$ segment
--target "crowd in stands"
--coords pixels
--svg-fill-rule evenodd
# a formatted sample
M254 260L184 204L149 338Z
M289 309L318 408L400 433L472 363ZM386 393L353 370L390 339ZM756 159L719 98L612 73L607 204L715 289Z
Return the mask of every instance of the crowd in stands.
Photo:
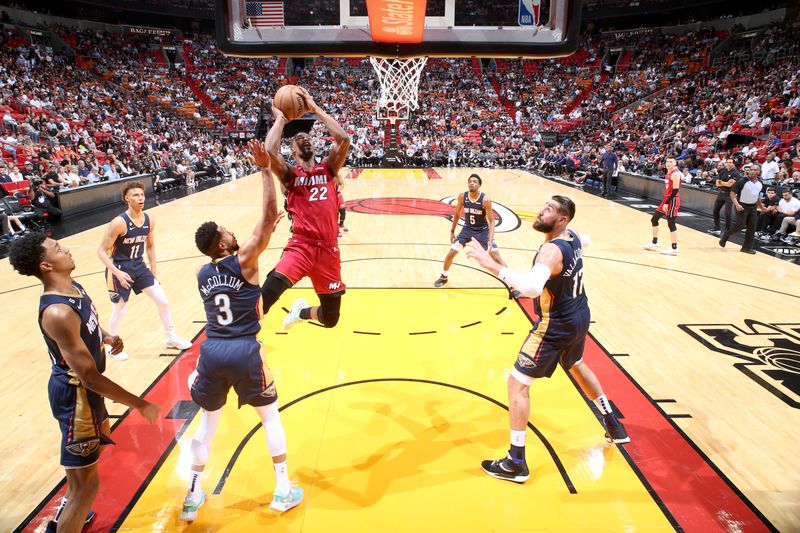
M183 41L183 49L189 60L185 68L185 75L198 83L202 92L209 97L211 103L228 124L234 125L237 130L255 130L258 120L266 101L279 87L288 82L287 73L279 71L279 60L275 58L254 59L227 57L218 51L214 37L197 35Z
M248 164L238 145L221 141L192 117L179 114L175 110L193 97L179 77L170 75L147 57L146 48L132 36L89 31L69 31L64 28L53 28L67 37L73 48L60 51L25 42L9 29L0 29L0 114L2 122L0 181L8 183L29 183L28 199L33 205L40 198L43 210L57 218L57 192L62 189L144 173L155 173L157 186L178 181L191 186L196 173L213 177L242 175Z
M613 37L586 37L579 52L568 58L543 60L430 59L421 76L419 108L400 124L397 140L408 163L423 166L453 165L521 168L567 176L579 183L592 184L598 173L598 163L607 145L618 154L623 170L659 176L665 155L676 155L687 184L710 188L726 156L733 155L738 166L758 164L765 181L780 188L800 188L800 28L783 25L760 31L750 44L755 60L713 67L710 53L728 34L704 30L679 36L655 33L638 37L636 48ZM390 130L374 114L380 87L366 58L317 58L292 71L283 60L229 58L218 51L211 36L145 36L54 27L69 48L58 50L24 41L10 29L0 30L0 109L4 166L0 168L0 180L16 182L34 176L50 191L145 172L156 174L159 188L181 183L192 187L201 175L242 175L247 163L238 144L220 140L229 129L254 131L276 89L287 82L304 86L352 137L349 166L380 165ZM317 122L315 139L321 150L330 140ZM545 148L542 134L558 131L558 144ZM172 62L164 54L164 46L177 51Z

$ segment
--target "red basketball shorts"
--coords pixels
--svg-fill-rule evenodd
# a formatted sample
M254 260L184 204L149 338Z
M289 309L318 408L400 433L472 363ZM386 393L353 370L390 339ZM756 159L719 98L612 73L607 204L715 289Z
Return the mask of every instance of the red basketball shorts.
M316 294L330 294L344 291L346 287L341 278L341 266L340 251L337 242L318 241L296 236L292 236L284 249L283 254L276 266L275 271L285 275L294 285L307 275L311 280Z

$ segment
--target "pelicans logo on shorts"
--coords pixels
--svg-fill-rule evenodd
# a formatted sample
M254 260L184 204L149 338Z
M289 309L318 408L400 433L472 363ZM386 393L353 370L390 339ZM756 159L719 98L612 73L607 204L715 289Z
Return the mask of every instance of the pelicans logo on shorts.
M65 449L70 453L77 456L86 457L94 453L98 448L100 444L100 438L93 438L70 444L65 446Z
M277 395L276 387L273 381L261 394L261 396L269 398L269 397L273 397Z
M525 354L519 353L517 360L518 365L523 368L535 368L537 365L531 358Z

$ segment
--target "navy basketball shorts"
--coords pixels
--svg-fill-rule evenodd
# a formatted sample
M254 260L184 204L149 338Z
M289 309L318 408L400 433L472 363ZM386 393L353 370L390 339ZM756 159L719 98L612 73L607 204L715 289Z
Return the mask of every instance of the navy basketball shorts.
M585 321L581 320L576 324L572 324L567 327L558 327L551 322L547 327L541 327L541 322L530 332L519 351L513 368L526 376L534 378L551 377L559 363L566 371L582 359L586 338L589 328L588 316Z
M113 444L112 440L102 433L102 424L108 419L103 397L79 385L68 384L63 377L51 375L48 385L48 392L51 410L59 424L62 436L61 443L61 465L68 469L85 468L99 461L100 445Z
M485 250L489 250L489 232L488 228L480 231L476 231L468 226L464 226L457 237L456 241L452 244L451 248L457 252L461 251L472 238L475 238Z
M133 282L129 288L124 288L107 268L105 272L109 297L112 303L117 303L121 301L127 302L132 289L135 294L139 294L145 289L155 284L156 280L152 273L143 261L127 261L125 262L114 263L116 267L126 273L132 278Z
M197 375L191 386L191 397L199 406L208 411L218 410L225 405L230 388L233 387L238 397L238 408L243 405L262 406L270 404L277 400L277 392L271 372L263 360L261 353L261 343L257 341L255 336L231 338L208 338L201 344L197 367Z

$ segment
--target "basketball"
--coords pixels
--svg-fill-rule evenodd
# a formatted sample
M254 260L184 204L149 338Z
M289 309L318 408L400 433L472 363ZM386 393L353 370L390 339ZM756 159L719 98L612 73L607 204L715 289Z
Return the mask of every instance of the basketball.
M275 106L286 116L287 120L291 121L303 115L306 111L304 101L301 92L297 86L289 84L282 87L276 92L273 102Z

